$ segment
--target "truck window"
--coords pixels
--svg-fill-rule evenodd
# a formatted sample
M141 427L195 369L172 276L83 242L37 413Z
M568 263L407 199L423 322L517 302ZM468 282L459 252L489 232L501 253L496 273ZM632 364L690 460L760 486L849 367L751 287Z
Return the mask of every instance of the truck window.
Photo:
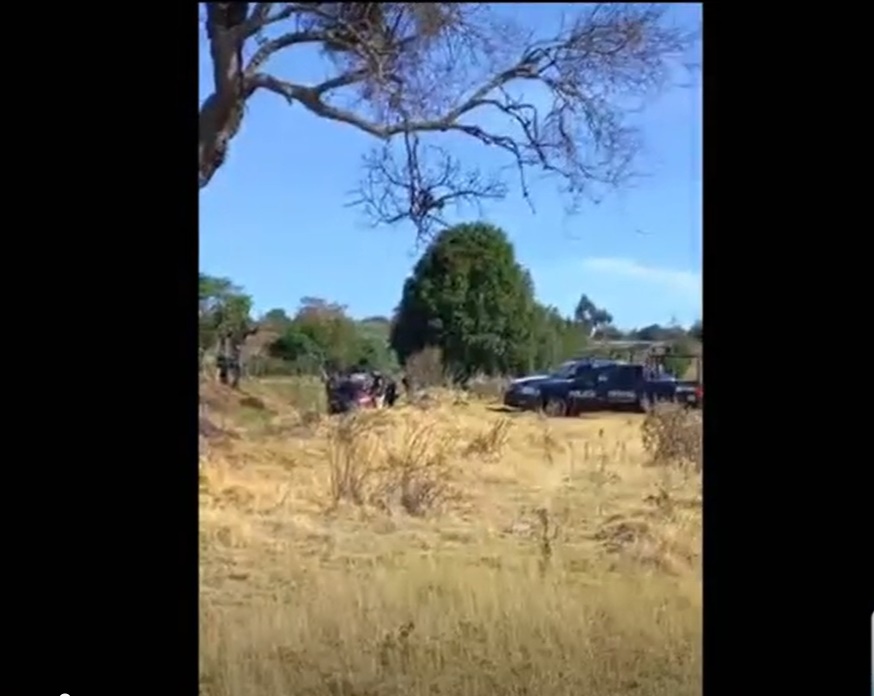
M574 379L575 388L594 388L594 383L595 373L591 366L585 365L581 365L575 370Z
M641 371L640 367L635 365L623 365L616 368L611 375L610 382L610 388L620 390L632 390L636 387Z
M573 361L568 361L563 364L551 374L552 377L564 379L569 378L574 378L577 372L581 369L587 369L587 366L583 365L582 366Z

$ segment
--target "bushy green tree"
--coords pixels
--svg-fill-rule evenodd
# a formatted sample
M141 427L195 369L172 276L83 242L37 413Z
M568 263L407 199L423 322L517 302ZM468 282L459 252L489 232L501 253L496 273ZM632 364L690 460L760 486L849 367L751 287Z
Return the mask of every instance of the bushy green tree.
M284 362L293 372L308 373L315 373L324 361L323 348L311 334L303 328L292 323L283 333L269 345L269 355Z
M665 357L664 362L665 369L671 374L681 379L685 377L694 361L695 347L687 336L673 341L668 346L668 351Z
M440 347L446 368L455 376L463 378L477 372L493 374L524 370L532 359L535 304L531 278L516 261L513 247L502 230L484 223L461 224L444 230L426 250L406 282L391 334L391 343L401 362L426 347Z
M347 315L345 307L319 298L302 298L300 307L294 318L290 319L279 337L271 343L269 351L272 357L281 359L297 372L318 373L322 367L342 369L364 362L374 369L391 371L397 368L397 361L388 345L388 319L376 321L372 318L362 322L357 322Z
M203 368L203 360L207 352L215 350L220 381L236 387L243 373L241 356L243 344L248 337L258 330L250 317L252 299L228 279L214 277L201 273L199 277L199 346L198 355L199 367Z
M260 321L261 326L272 330L281 332L288 328L292 321L285 310L280 308L276 308L266 312Z
M544 306L538 304L535 311L534 327L535 343L534 359L532 369L539 371L544 371L578 355L588 343L587 328L574 320L562 316L557 308Z
M585 328L587 335L592 336L597 332L613 322L613 317L608 311L598 306L585 294L582 294L574 310L574 318L576 322Z
M358 351L360 359L377 369L387 372L396 372L399 366L396 356L390 345L390 340L391 321L385 317L370 317L355 323L358 335Z
M210 276L200 272L199 277L199 346L201 353L215 348L222 336L244 336L251 329L252 323L250 317L252 298L229 279Z

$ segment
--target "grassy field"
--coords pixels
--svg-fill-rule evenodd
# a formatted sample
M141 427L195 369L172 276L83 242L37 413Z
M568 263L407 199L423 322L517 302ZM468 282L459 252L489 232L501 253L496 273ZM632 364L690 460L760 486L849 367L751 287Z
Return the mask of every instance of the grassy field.
M202 417L224 432L202 437L200 471L200 681L203 696L395 696L537 695L596 696L682 696L701 692L701 480L693 469L650 465L640 438L642 416L622 414L546 420L535 414L508 414L487 403L444 392L418 402L345 420L317 415L318 387L299 380L247 383L241 395L210 385L202 389Z

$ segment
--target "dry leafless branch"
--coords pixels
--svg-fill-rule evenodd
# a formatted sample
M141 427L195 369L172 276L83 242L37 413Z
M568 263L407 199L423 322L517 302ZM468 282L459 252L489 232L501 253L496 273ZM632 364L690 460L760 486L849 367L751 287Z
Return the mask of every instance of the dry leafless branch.
M478 169L463 169L461 163L443 148L436 146L423 146L417 132L407 132L402 135L404 155L395 157L389 145L371 152L364 160L365 176L351 204L362 206L370 219L378 224L392 224L408 219L414 223L421 237L428 237L433 230L447 225L443 214L448 205L454 205L457 211L464 204L478 206L485 200L503 198L507 192L507 184L494 176L485 178Z
M365 160L365 175L356 200L376 223L411 220L422 234L443 223L441 214L448 204L474 203L507 194L505 182L464 167L443 148L423 142L453 133L504 153L516 171L522 194L527 196L526 171L535 170L557 177L572 200L597 185L618 186L631 175L639 144L638 132L628 125L626 115L672 79L672 65L697 36L669 24L666 5L615 4L574 7L575 17L546 39L496 17L486 6L475 3L212 3L207 6L207 29L214 68L214 92L200 108L200 186L206 186L224 161L230 143L241 125L246 100L258 90L273 92L319 116L357 128L382 142ZM336 75L314 86L292 82L268 71L273 56L304 44L318 44L335 68ZM243 48L254 43L249 60L243 65ZM357 96L357 106L351 107L341 99Z

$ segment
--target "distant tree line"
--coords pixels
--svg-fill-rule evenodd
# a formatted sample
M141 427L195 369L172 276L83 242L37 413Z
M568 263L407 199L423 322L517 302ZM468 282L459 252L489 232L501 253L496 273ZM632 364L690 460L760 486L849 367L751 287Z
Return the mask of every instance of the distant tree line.
M656 341L668 343L676 355L698 351L703 339L701 320L687 330L677 325L652 325L624 332L614 326L612 314L582 294L571 316L564 316L557 308L537 302L531 274L516 261L513 247L503 231L486 223L462 224L442 231L425 251L403 287L400 302L392 317L351 318L344 306L319 298L305 296L292 316L282 309L271 310L255 321L250 317L252 298L229 280L200 275L200 356L223 351L222 342L245 344L244 359L249 374L317 374L324 368L344 368L364 363L375 369L393 373L416 362L429 362L431 372L438 368L450 379L465 380L475 375L517 375L548 369L591 348L602 345L607 353L611 341ZM680 374L688 367L688 359L677 358L668 368Z

